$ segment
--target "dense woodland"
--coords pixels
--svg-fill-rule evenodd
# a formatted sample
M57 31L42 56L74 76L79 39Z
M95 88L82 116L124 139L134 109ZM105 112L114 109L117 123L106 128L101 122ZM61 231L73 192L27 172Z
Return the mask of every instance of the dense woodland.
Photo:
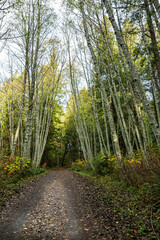
M87 166L97 173L104 174L115 172L126 180L135 183L153 175L159 178L160 162L160 20L160 5L158 0L105 0L101 1L79 0L74 1L70 0L61 2L60 10L63 17L59 18L55 11L53 1L36 0L18 1L2 0L0 4L0 32L1 54L5 56L1 62L0 100L0 165L2 173L8 175L27 171L31 168L36 169L41 165L54 166L69 164L78 160L83 165Z
M137 225L132 227L134 236L141 236L133 239L159 239L160 200L160 4L159 0L63 0L58 2L51 0L0 0L0 7L0 164L0 204L8 199L7 190L14 189L14 184L28 177L45 172L49 168L65 166L70 166L72 170L98 177L103 182L107 185L108 192L107 199L113 201L121 215L128 217L130 223L134 221ZM125 233L131 231L126 223ZM140 238L147 235L149 238Z

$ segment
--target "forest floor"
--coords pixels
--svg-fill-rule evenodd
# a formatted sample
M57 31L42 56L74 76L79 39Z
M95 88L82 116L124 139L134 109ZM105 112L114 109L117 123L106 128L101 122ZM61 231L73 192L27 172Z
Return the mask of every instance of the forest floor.
M64 240L62 239L75 240L95 239L104 240L115 239L119 240L136 239L151 239L149 238L137 235L136 226L136 222L132 219L120 215L119 211L108 196L105 189L99 184L94 182L91 178L80 175L64 168L61 168L50 171L45 175L31 181L18 193L1 209L0 216L0 240L18 240L55 239ZM126 224L130 232L130 234L126 229Z

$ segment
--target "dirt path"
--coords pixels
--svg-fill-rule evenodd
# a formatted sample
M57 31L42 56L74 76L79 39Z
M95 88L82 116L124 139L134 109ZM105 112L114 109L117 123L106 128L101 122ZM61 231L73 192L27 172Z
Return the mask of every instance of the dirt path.
M2 211L0 217L0 240L16 240L57 239L61 240L66 239L71 240L100 239L98 240L119 239L132 239L131 237L127 238L126 236L122 236L120 228L122 224L121 220L116 215L109 202L103 200L103 196L102 189L99 189L86 179L77 174L65 169L58 169L50 172L41 178L33 185L29 185L21 192L19 196L12 200L8 206Z

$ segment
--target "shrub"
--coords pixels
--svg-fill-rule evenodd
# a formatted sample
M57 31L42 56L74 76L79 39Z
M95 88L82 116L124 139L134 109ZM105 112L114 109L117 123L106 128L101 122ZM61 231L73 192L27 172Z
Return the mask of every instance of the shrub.
M115 155L109 156L103 155L105 154L99 153L101 154L97 154L94 158L93 162L95 169L96 170L94 170L96 174L104 176L104 175L114 173L119 168L118 161L117 157Z
M160 178L160 150L158 149L151 149L153 150L148 150L144 159L140 151L135 154L135 158L133 159L129 156L124 160L125 176L127 181L132 184L137 186L138 187L142 185L147 182L151 184L155 182L155 177Z
M14 157L8 157L5 156L4 160L3 158L3 168L6 173L7 174L9 175L17 173L15 174L21 174L21 173L26 171L29 167L30 169L31 163L31 159L27 159L27 161L25 162L23 162L23 158L18 157L20 156Z
M94 170L96 174L101 175L106 175L108 171L108 165L107 158L106 156L102 154L99 154L95 156L93 160L93 164L95 169Z
M78 160L75 161L77 162L72 163L71 168L72 170L77 171L88 171L88 169L90 169L89 165L85 162L86 161L82 159L78 159Z

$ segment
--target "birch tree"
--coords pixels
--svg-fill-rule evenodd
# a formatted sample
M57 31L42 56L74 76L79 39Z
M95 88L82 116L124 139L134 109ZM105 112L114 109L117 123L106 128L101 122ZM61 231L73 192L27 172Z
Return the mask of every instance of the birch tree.
M135 94L136 92L137 96L141 96L141 98L142 102L150 120L153 131L158 145L160 144L160 131L156 120L148 101L145 95L145 92L140 80L137 72L130 55L128 51L128 48L124 41L120 31L118 28L113 12L112 5L110 1L104 1L105 7L112 25L115 32L116 38L118 43L121 47L126 60L130 69L130 73L132 77L133 81L134 82L132 82L135 89Z

